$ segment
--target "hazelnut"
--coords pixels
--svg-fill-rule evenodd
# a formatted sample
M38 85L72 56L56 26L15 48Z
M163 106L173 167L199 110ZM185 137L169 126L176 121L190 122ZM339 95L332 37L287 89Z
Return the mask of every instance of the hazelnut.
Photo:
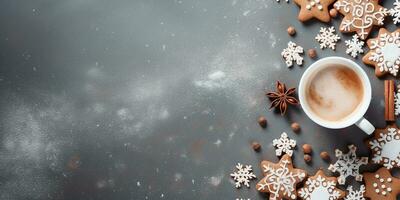
M295 122L291 124L291 127L294 132L299 132L300 130L300 125L297 123Z
M305 162L309 163L310 162L312 161L312 157L310 155L306 154L305 153L304 158Z
M315 59L317 57L317 53L315 49L309 49L307 53L308 53L308 55L310 58Z
M339 12L335 9L331 9L329 12L330 16L333 18L337 17L338 13Z
M304 153L307 154L311 154L312 150L312 148L310 144L304 144L302 147Z
M266 128L267 124L267 119L265 117L261 116L260 118L259 116L258 122L259 124L262 128Z
M324 160L326 161L330 160L330 156L328 152L324 151L320 153L320 157Z
M257 142L252 142L252 147L254 151L259 152L261 148L261 145Z
M287 31L290 36L294 36L296 33L296 31L294 27L293 26L289 26L287 30Z

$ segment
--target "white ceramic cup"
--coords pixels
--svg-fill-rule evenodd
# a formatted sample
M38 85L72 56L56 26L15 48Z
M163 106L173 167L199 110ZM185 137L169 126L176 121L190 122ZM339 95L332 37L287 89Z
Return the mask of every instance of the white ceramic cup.
M348 127L354 124L356 125L366 133L371 134L374 132L375 128L370 122L363 117L365 114L370 104L371 100L371 85L369 79L367 75L359 65L351 60L345 58L339 57L327 57L317 61L310 66L304 73L300 81L298 92L299 92L299 97L300 103L304 111L311 120L320 125L327 128L334 129L339 129ZM331 66L333 65L341 65L349 68L353 70L359 77L362 82L364 89L364 94L363 98L358 107L351 115L345 118L345 120L335 121L331 121L325 120L316 115L310 108L306 96L306 92L308 88L310 81L314 78L315 74L327 67ZM345 101L345 97L343 97L343 101Z

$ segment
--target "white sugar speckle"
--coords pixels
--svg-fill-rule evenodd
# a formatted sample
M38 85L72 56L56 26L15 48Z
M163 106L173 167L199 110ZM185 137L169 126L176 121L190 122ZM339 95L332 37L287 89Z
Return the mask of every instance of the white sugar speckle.
M141 186L141 182L139 181L137 181L137 185L136 183L137 187L139 187Z
M209 178L209 183L214 186L216 187L216 186L220 185L220 184L222 181L224 175L222 173L221 175L213 176Z
M222 142L219 138L216 142L213 143L218 147L220 147L220 146Z

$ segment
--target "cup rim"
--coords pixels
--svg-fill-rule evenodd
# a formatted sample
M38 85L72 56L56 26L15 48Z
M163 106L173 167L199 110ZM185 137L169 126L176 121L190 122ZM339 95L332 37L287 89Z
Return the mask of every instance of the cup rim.
M371 101L372 95L371 86L370 81L367 75L360 65L349 59L335 56L323 58L315 62L306 69L302 76L300 80L299 87L299 99L301 107L309 118L316 123L324 127L332 129L339 129L348 127L354 124L358 121L363 118L369 107ZM364 88L364 94L362 102L358 109L357 113L353 113L349 118L343 121L337 122L330 121L322 119L314 114L310 109L305 98L305 88L308 81L304 79L308 78L311 73L315 71L325 63L336 63L339 61L346 64L343 65L352 69L359 75L362 80Z

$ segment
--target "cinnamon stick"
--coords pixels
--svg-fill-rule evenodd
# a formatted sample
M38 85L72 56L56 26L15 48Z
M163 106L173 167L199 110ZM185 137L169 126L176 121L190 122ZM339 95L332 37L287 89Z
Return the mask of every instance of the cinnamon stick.
M386 80L384 81L385 91L385 120L388 121L395 121L394 104L394 93L395 91L394 80Z

